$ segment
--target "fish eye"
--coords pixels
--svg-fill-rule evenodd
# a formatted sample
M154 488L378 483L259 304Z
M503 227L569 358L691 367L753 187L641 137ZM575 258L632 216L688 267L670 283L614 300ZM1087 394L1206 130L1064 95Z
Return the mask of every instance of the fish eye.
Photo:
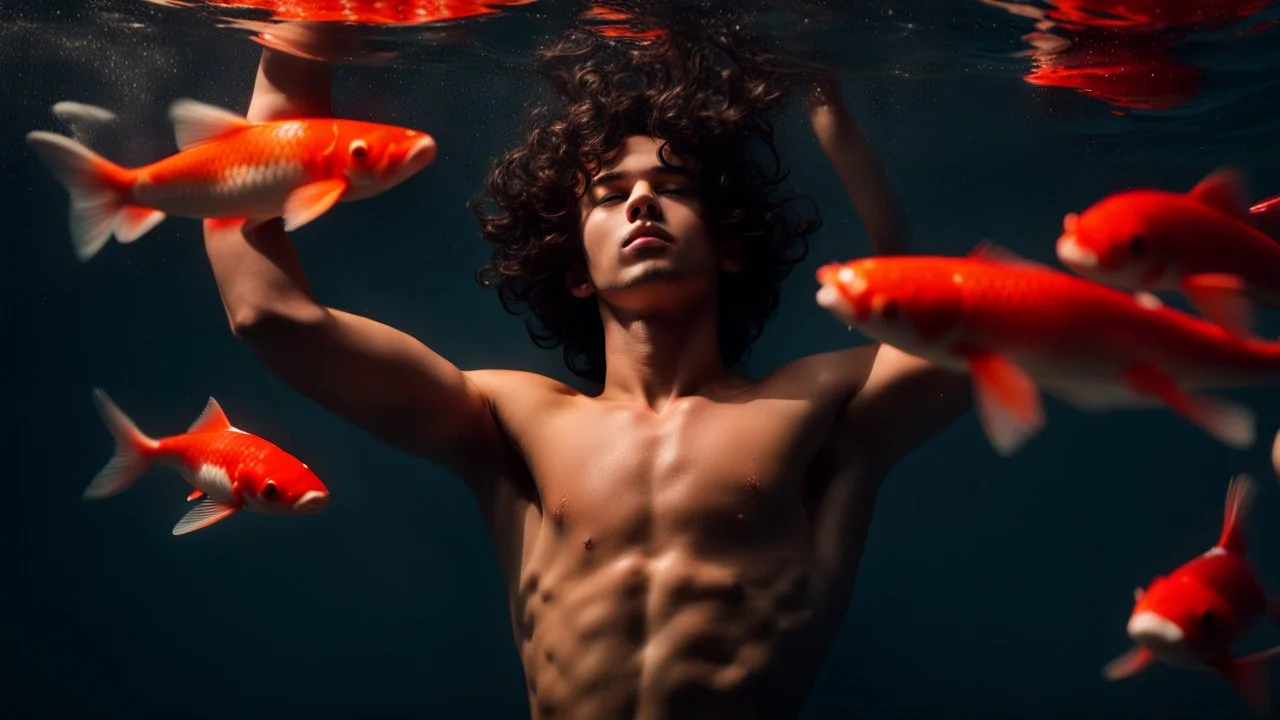
M1212 625L1216 619L1214 614L1211 612L1205 612L1201 618L1201 627L1208 627Z
M273 480L267 480L262 493L265 498L269 500L273 500L277 498L279 494L279 488Z
M352 142L349 147L349 151L352 157L356 159L364 159L368 154L368 144L363 140L358 139Z
M1138 235L1131 238L1129 244L1129 249L1132 255L1141 255L1145 252L1147 243L1146 239L1142 235Z

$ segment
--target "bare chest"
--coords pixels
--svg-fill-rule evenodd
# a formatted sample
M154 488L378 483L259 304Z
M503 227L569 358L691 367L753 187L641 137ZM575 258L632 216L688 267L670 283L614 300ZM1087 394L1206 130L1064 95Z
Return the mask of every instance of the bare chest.
M585 549L632 546L657 539L688 541L691 547L714 552L717 545L737 547L752 537L773 535L768 531L793 522L801 514L805 472L822 439L819 424L801 403L766 400L727 404L695 399L658 413L605 407L547 417L526 435L526 458L541 498L543 520L567 541L581 543Z

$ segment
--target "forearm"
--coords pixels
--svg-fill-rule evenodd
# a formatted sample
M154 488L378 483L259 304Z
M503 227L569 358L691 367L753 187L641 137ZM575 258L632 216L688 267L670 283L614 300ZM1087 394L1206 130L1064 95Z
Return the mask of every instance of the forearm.
M809 99L809 114L814 133L820 147L832 166L866 231L875 254L901 254L907 252L907 232L898 201L888 177L855 121L840 98L838 87L833 80L816 84Z
M323 309L314 300L300 262L279 220L273 220L247 233L242 232L240 222L214 221L204 223L206 251L233 331L239 334L243 328L255 325L268 313L314 320ZM331 69L329 65L269 50L262 53L247 117L256 122L292 116L331 116Z

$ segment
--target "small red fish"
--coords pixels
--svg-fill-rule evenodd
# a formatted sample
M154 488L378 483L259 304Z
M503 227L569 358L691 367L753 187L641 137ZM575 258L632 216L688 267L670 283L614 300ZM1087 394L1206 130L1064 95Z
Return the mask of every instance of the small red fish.
M335 203L366 199L395 187L434 161L437 146L431 136L417 130L359 121L327 118L293 119L255 123L230 111L184 98L169 107L180 152L139 168L124 168L107 160L70 138L40 130L26 134L27 142L67 190L71 200L71 233L78 258L88 261L114 235L122 243L134 242L169 215L197 218L249 219L251 224L282 216L287 230L296 229L328 211Z
M1232 335L1217 325L1160 304L1151 296L1137 296L1018 257L991 244L982 244L966 258L927 256L878 257L825 265L818 270L818 304L865 335L946 367L972 374L980 420L995 450L1006 456L1044 428L1044 413L1037 386L1080 408L1093 411L1163 405L1233 448L1247 448L1255 443L1254 416L1249 409L1223 399L1191 393L1196 389L1236 387L1280 381L1280 344Z
M1170 575L1158 577L1144 590L1138 587L1134 592L1135 604L1127 624L1127 633L1136 645L1108 664L1103 671L1106 679L1115 680L1132 676L1158 660L1176 666L1214 670L1222 674L1253 709L1266 716L1270 710L1268 667L1264 661L1280 651L1279 647L1237 660L1229 647L1266 614L1280 625L1280 606L1265 593L1247 556L1245 539L1250 508L1258 490L1251 476L1241 475L1231 481L1227 494L1224 523L1219 541L1212 548L1174 570Z
M1148 291L1180 289L1205 317L1238 334L1248 334L1252 325L1252 310L1247 298L1272 307L1280 303L1280 244L1257 228L1248 208L1246 182L1238 171L1226 167L1211 174L1186 193L1152 189L1137 189L1114 193L1078 214L1067 213L1056 248L1058 260L1082 276L1112 285Z
M306 464L266 440L232 426L216 400L210 398L203 412L184 434L156 439L147 436L97 387L92 393L99 413L118 444L113 458L97 475L83 493L84 499L102 499L125 491L156 462L172 467L195 488L187 500L203 499L176 524L172 532L177 536L205 528L243 509L272 515L298 515L319 513L326 507L330 491Z

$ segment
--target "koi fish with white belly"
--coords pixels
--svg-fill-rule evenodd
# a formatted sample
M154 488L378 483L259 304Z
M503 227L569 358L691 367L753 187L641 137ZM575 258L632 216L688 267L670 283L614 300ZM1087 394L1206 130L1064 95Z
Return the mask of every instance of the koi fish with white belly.
M83 492L84 499L102 499L125 491L156 462L174 468L195 488L187 500L203 499L172 528L175 536L205 528L243 509L266 514L283 515L316 514L327 506L329 490L307 465L265 439L232 426L216 400L210 398L203 412L186 433L157 439L144 435L101 389L94 389L93 396L98 410L117 443L115 455Z
M1160 304L1153 296L1130 293L1020 258L987 243L967 257L917 256L877 257L820 267L817 303L869 337L925 359L972 375L979 417L991 443L1000 454L1009 456L1044 427L1045 418L1038 387L1078 407L1093 411L1163 405L1233 448L1250 448L1255 442L1255 419L1250 409L1220 398L1193 394L1196 389L1237 387L1280 382L1280 343L1236 335L1213 323Z
M328 211L336 203L370 198L397 186L430 164L437 154L434 138L417 130L360 121L329 118L302 118L254 123L231 111L183 98L169 107L180 152L143 167L126 168L107 160L71 138L44 131L29 132L25 139L70 195L70 228L76 255L84 262L96 254L114 235L120 243L133 243L169 215L207 219L248 220L251 225L282 216L287 230L295 230Z

